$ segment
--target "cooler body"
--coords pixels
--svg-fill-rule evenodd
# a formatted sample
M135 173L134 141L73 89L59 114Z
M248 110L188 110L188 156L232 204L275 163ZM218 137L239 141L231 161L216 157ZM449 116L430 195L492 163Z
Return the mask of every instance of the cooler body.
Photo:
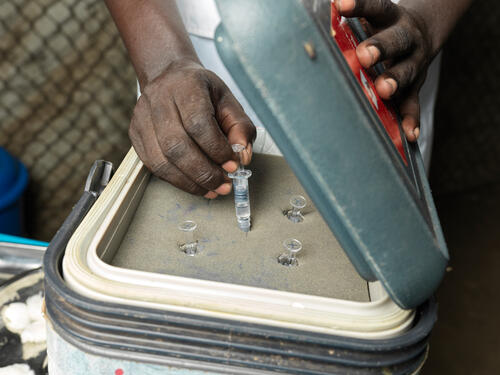
M430 300L415 310L403 310L390 300L379 284L371 285L356 275L346 256L339 252L333 254L340 267L331 277L344 287L335 291L338 298L305 295L296 289L292 292L241 285L249 280L240 278L237 285L214 281L214 275L199 273L205 280L162 274L160 269L139 270L156 262L140 261L148 253L165 272L172 260L177 267L189 272L185 263L194 260L170 246L168 220L154 221L159 217L153 206L162 210L161 214L177 222L178 205L189 207L188 216L219 212L217 206L195 205L195 199L150 176L132 150L98 199L98 192L86 191L50 245L44 261L46 313L49 320L48 351L50 373L86 374L91 369L102 369L102 373L155 373L216 374L286 373L295 374L384 374L414 374L422 366L427 355L427 340L436 318L436 305ZM260 170L280 169L289 180L287 185L299 189L299 184L282 158L257 156L254 166L257 183ZM230 269L246 258L221 256L219 263ZM218 257L207 244L199 255L201 261ZM273 268L279 251L270 244L269 261ZM225 206L232 204L230 196L228 202L220 201L222 211L229 211L228 218L234 219L234 212ZM160 224L165 233L150 236L148 230ZM150 243L132 240L141 235L141 224ZM268 230L268 225L259 226L256 222L253 234ZM314 204L303 218L314 220ZM298 270L312 260L300 256ZM254 210L257 222L259 211L268 209L268 204ZM126 259L135 252L136 263ZM287 278L290 270L278 268ZM361 293L352 296L349 286ZM330 245L338 246L332 234ZM159 244L164 253L153 250ZM264 302L273 308L259 308ZM278 215L281 207L273 203ZM217 299L207 305L211 295ZM260 193L260 199L265 199L265 190ZM288 303L283 310L278 303ZM172 204L169 210L161 204ZM273 288L286 288L278 283ZM276 282L274 277L264 282ZM163 202L156 199L158 192Z
M290 368L284 363L265 366L248 364L243 360L237 365L226 363L215 363L211 361L201 361L165 356L155 358L139 353L126 353L120 350L114 351L107 348L100 348L99 352L87 350L83 347L74 345L60 336L53 330L49 330L47 340L49 375L63 375L67 374L82 375L91 373L119 375L133 374L156 375L170 374L175 375L220 375L224 374L243 375L257 374L262 375L279 373L284 374L408 374L417 375L425 361L427 354L422 355L415 363L404 363L399 366L389 366L379 369L373 367L369 369L365 367L340 365L334 366L317 361L315 369L304 369Z
M203 375L236 374L246 375L257 374L269 374L270 372L251 369L237 369L224 365L213 365L209 363L198 363L186 360L180 360L174 357L164 357L160 360L161 364L148 363L149 359L145 356L139 354L135 355L131 354L126 355L122 352L102 348L99 353L90 353L66 341L53 330L49 330L47 338L49 375L61 375L72 374L77 375L98 374L124 375L129 374L162 375L166 374L179 375Z

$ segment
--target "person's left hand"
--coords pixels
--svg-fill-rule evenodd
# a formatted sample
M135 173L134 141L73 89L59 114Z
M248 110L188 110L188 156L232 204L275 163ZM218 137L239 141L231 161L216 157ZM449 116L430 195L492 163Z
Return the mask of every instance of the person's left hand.
M374 29L373 35L358 45L356 52L361 65L366 68L370 68L381 61L385 63L386 71L375 80L375 88L382 99L394 99L398 105L402 119L402 126L407 139L412 142L416 141L420 133L420 110L418 93L425 79L428 67L436 52L432 45L429 27L419 14L404 6L395 4L390 0L336 0L335 4L340 15L347 17L364 17Z

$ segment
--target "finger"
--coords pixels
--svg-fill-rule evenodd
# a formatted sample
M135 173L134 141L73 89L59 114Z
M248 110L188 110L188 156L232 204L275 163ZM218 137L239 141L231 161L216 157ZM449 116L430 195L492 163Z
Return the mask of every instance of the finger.
M209 192L204 195L205 198L210 199L214 199L218 197L218 194L212 191Z
M133 146L139 157L152 173L180 189L192 194L201 195L208 195L208 198L216 197L215 192L210 192L195 183L176 168L173 164L168 162L161 150L156 137L150 114L143 99L139 99L135 109L129 130L129 133Z
M391 77L389 77L385 75L380 75L375 81L375 87L377 92L381 98L386 100L391 98L394 94L396 91L398 87L396 80Z
M370 36L374 34L375 34L376 31L375 30L365 17L361 17L358 19L364 31L365 31L366 35Z
M420 134L420 111L419 92L425 81L427 74L426 69L417 79L413 86L408 91L408 95L402 99L399 107L402 118L402 126L408 141L416 141Z
M241 161L243 165L248 165L251 161L253 154L253 148L252 143L249 143L241 153ZM230 172L234 172L237 168L239 163L234 161L228 161L222 166L226 171Z
M418 90L412 90L406 98L402 102L400 106L400 112L402 119L402 127L406 137L409 142L414 142L418 139L420 132L419 128L420 126L420 107L419 103Z
M250 163L252 155L252 144L256 136L256 129L249 117L246 114L240 104L232 94L228 91L218 102L216 114L217 119L230 144L241 144L245 146L245 149L242 153L242 162L245 166Z
M400 25L396 25L383 30L363 42L357 47L356 52L361 65L368 68L381 61L389 59L394 59L409 54L414 46L414 39L412 35L407 29Z
M414 84L416 77L420 70L420 60L416 57L411 57L401 61L385 71L382 75L377 78L375 82L375 86L380 96L384 99L389 99L398 92L402 92L409 87Z
M201 85L192 87L189 95L175 95L175 103L179 112L183 127L204 153L216 164L221 165L230 160L234 160L235 156L227 139L215 117L215 111L208 87L203 84L199 84Z
M242 161L244 165L248 165L250 162L252 158L253 154L253 148L252 143L249 143L246 148L243 155L243 159Z
M198 185L207 190L214 191L221 194L227 194L232 189L228 179L224 174L223 170L213 162L209 160L190 136L186 132L182 124L179 111L174 101L170 100L166 100L161 103L156 103L154 108L158 108L154 113L152 117L153 125L156 137L160 148L163 154L169 162L174 164L186 176Z
M389 0L335 0L335 4L340 15L347 17L364 17L375 27L392 23L399 15L398 7Z

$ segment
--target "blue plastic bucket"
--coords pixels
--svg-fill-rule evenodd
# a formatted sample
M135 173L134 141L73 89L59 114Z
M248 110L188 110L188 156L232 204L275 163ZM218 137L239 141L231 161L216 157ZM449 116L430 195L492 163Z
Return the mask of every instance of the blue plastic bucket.
M13 157L5 150L0 147L0 233L4 233L14 235L22 235L22 229L21 198L26 188L28 181L28 174L26 169L22 163Z

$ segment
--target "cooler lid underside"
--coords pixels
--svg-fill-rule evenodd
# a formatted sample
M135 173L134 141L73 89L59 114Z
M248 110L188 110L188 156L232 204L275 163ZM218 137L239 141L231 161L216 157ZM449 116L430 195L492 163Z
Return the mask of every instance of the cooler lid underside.
M340 51L331 37L328 25L330 0L311 1L289 0L217 0L222 20L216 34L217 49L226 66L278 146L361 276L367 280L380 280L393 300L403 308L413 308L431 296L442 279L448 256L418 149L405 143L409 163L404 163L355 79ZM306 52L305 44L314 48L314 59Z

